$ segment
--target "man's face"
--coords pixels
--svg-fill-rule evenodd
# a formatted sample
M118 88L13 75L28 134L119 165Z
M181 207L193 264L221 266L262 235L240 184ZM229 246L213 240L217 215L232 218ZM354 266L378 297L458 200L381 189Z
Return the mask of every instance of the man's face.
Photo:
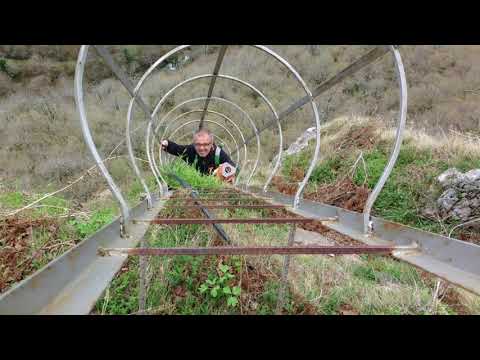
M199 156L203 158L207 156L210 152L212 148L213 145L212 140L208 134L204 134L203 133L196 135L194 138L194 146L196 151Z

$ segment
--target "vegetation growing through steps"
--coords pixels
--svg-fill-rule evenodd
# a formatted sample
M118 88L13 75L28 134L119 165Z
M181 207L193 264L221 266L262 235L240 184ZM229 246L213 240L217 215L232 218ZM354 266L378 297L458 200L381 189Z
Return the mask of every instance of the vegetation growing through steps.
M276 306L278 285L278 274L276 270L262 267L260 262L253 265L245 256L173 256L171 257L149 257L148 273L147 314L273 314ZM94 314L133 314L138 312L138 257L130 257L127 264L114 279L102 298L97 303ZM156 247L195 246L214 246L222 244L210 228L199 225L186 225L171 227L152 225L147 234L149 246ZM298 296L288 292L285 310L286 313L298 314L312 312L312 308ZM201 215L196 211L186 213L181 209L170 208L163 210L160 216L171 217Z
M296 314L352 315L361 314L466 314L480 313L480 302L464 305L454 296L451 288L443 285L435 293L436 281L411 266L388 257L374 256L296 256L292 258L288 296L285 313ZM147 304L149 314L273 314L276 305L282 256L258 257L209 257L177 256L173 257L151 257L147 278L149 285ZM120 271L96 306L94 314L135 314L138 310L138 257L130 257L125 267ZM155 225L150 228L147 237L151 247L185 246L211 246L220 244L208 227L197 225L166 227ZM278 245L286 243L289 225L274 226L264 225L228 224L223 226L236 245ZM271 216L268 210L226 209L216 211L216 216L247 217ZM189 216L177 209L162 212L162 216Z

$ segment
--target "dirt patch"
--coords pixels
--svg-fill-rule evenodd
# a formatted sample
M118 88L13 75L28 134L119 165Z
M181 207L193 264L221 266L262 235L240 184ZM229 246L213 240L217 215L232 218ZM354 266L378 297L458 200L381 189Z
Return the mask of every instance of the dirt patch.
M0 293L6 290L15 283L22 280L36 270L33 265L33 261L43 255L48 249L49 242L44 243L41 248L34 251L33 231L36 229L42 229L49 232L49 239L55 239L59 225L54 219L39 219L33 220L29 219L9 218L0 222Z
M319 187L315 192L306 193L304 198L315 201L342 208L348 210L358 212L363 212L367 200L369 195L369 190L364 186L358 186L350 179L345 179L334 184L330 184Z
M339 181L333 184L327 184L319 187L313 192L305 192L303 198L342 208L348 210L358 212L363 212L366 203L369 195L370 191L366 186L359 186L354 183L352 179L348 178ZM296 193L298 187L298 183L287 183L280 175L273 178L272 183L277 189L281 193L292 196Z
M344 139L337 148L337 152L339 150L345 151L353 148L358 149L362 149L367 150L372 148L375 144L377 137L376 133L376 129L372 126L363 126L365 127L358 128L352 127L344 137Z
M454 310L456 314L461 315L471 315L471 313L467 307L466 307L462 304L462 300L458 292L452 287L447 285L448 286L444 295L443 296L441 301L449 306Z
M458 239L463 241L473 243L479 245L480 245L480 233L476 233L467 231L464 231L458 235Z

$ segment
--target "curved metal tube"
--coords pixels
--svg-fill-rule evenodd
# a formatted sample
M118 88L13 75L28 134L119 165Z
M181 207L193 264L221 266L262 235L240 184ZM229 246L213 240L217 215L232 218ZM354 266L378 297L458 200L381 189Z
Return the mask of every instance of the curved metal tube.
M134 169L137 176L140 180L148 195L151 199L150 193L145 181L138 168L135 157L133 151L130 134L131 123L131 119L133 104L136 100L137 95L145 80L156 67L157 66L166 59L175 53L189 47L189 45L182 45L172 50L163 56L150 68L146 71L137 84L133 92L133 95L129 104L126 126L126 131L127 147L130 161ZM146 143L147 151L147 156L151 169L153 173L161 194L165 193L164 192L164 188L159 180L161 179L165 185L165 188L169 188L166 182L161 176L161 174L156 174L152 166L152 160L150 157L150 153L148 148L150 144ZM149 124L153 121L153 116L151 114ZM150 127L147 128L147 134L150 131Z
M139 170L137 164L135 157L133 153L132 143L129 135L127 135L127 144L128 154L130 162L135 170L135 174L138 176L143 187L148 190L148 187ZM132 100L128 106L127 119L127 134L130 134L130 130L132 115L133 105L135 100L132 96ZM154 174L155 180L156 181L162 195L165 193L164 188L160 180L161 179L165 185L165 188L169 188L166 182L163 178L161 174ZM147 159L151 169L152 160L148 151L148 143L147 146Z
M239 83L247 87L263 99L274 115L277 124L279 135L279 143L278 158L274 168L271 173L264 186L264 191L265 191L279 167L281 160L281 153L283 149L283 137L281 125L278 115L274 107L265 95L249 83L237 78L231 76L218 74L216 78L221 78L231 80ZM187 79L172 88L164 95L155 108L153 112L147 128L146 141L148 147L149 145L148 141L150 137L153 120L168 96L172 94L176 89L186 84L197 80L214 76L213 74L204 74ZM151 159L149 157L149 162L153 173L156 176L155 168L154 170ZM133 97L130 102L135 100ZM148 152L147 156L151 156Z
M243 142L244 152L244 160L246 163L248 157L247 148L245 144L245 138L242 131L241 130L235 122L230 119L230 118L223 114L215 111L209 110L208 109L205 113L214 114L221 117L225 120L232 124L238 132ZM168 129L172 123L190 114L195 113L201 112L202 114L205 110L201 110L197 109L198 110L192 110L181 114L176 117L175 119L168 123L163 132L164 137L170 136L167 133ZM237 163L240 167L240 163L239 148L237 144L237 146Z
M82 45L80 49L77 61L74 83L75 87L75 99L80 116L81 129L87 146L89 150L107 183L113 196L119 204L121 213L121 229L120 229L122 237L128 235L128 224L130 213L127 203L122 195L120 190L115 183L103 162L97 150L91 134L85 109L83 94L83 78L85 65L88 53L89 45Z
M260 157L260 151L261 147L259 133L257 128L254 122L251 118L248 113L235 103L226 99L215 97L211 97L209 101L217 101L226 103L234 107L244 115L248 120L251 126L256 138L257 142L257 154L255 162L251 172L245 184L248 186L258 166L259 161ZM165 122L164 119L168 118L169 115L182 106L192 102L203 101L207 99L207 97L199 97L201 98L196 98L185 101L177 105L166 114L156 128L153 135L154 137L158 132L160 125ZM154 152L155 142L153 142L152 147L152 155ZM246 141L244 141L244 145L247 146Z
M389 177L390 176L398 157L403 139L403 135L405 127L407 112L408 92L405 71L400 53L395 46L391 45L390 50L394 59L396 69L397 81L399 82L400 90L400 104L398 124L395 143L388 163L382 175L368 199L363 212L364 224L364 234L370 234L373 232L373 228L370 222L371 216L371 212L373 205Z
M304 178L300 184L294 199L293 206L294 210L298 207L301 195L302 195L305 187L314 169L320 153L320 123L318 111L316 104L313 98L312 93L301 76L299 74L285 59L274 52L270 49L264 46L260 45L255 45L255 47L263 51L269 55L273 57L278 61L291 72L303 88L310 101L314 115L315 124L316 128L316 146L313 157L310 163L310 165ZM264 192L266 189L264 187Z
M127 136L126 137L126 143L130 162L133 168L136 175L139 179L146 193L147 199L147 205L149 209L152 207L152 198L149 190L145 180L141 174L140 170L137 165L133 151L131 140L130 131L130 123L129 119L131 118L131 114L133 107L133 103L130 103L128 110L128 113L126 129ZM158 181L158 185L160 186L161 192L163 195L163 190L162 186Z
M308 88L303 80L295 70L285 59L266 47L259 45L251 45L261 50L273 57L289 70L301 84L310 100L315 117L317 137L317 142L314 157L311 162L310 166L304 179L300 185L294 200L294 208L298 205L299 199L308 180L312 172L319 154L320 144L320 133L318 112L310 90ZM283 141L283 135L281 129L281 125L278 118L278 115L272 105L266 97L264 99L274 113L279 126L280 146L277 162L265 184L263 189L265 192L273 177L278 170L282 159ZM163 61L177 52L189 46L190 45L183 45L172 50L156 61L145 73L140 80L135 89L132 101L135 101L137 93L145 80L157 66L163 62ZM148 149L150 139L151 125L155 116L163 102L162 101L172 92L168 92L155 108L150 119L146 134L146 143ZM208 77L218 77L232 80L248 86L252 90L256 89L249 84L239 79L229 76L217 74L209 74ZM149 148L147 152L149 159L149 163L154 174L156 175L152 165ZM130 115L127 121L130 124ZM129 136L128 131L126 136Z

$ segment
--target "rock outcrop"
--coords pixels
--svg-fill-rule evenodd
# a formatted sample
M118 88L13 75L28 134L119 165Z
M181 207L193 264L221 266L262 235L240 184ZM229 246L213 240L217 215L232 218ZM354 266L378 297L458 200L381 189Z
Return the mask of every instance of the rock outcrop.
M444 191L437 201L438 214L444 219L458 220L465 222L480 217L480 169L476 169L463 173L454 168L445 171L436 179Z

